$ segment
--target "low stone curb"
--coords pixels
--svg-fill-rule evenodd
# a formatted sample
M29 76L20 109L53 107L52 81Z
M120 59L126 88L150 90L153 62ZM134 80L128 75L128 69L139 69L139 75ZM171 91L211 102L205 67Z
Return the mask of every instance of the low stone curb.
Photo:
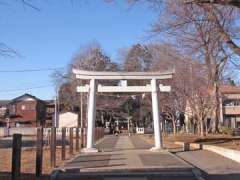
M201 149L211 151L218 154L228 158L239 163L240 163L240 151L226 148L221 147L212 145L201 144L195 143L176 142L173 142L178 145L184 146L184 144L189 144L189 148L190 147L194 149Z
M147 169L141 168L143 169L135 168L137 169L133 168L130 169L119 169L100 171L95 171L81 172L81 171L77 169L69 170L56 170L52 172L51 176L51 180L68 179L86 179L86 177L89 179L108 179L116 177L116 179L129 179L134 178L132 179L137 179L141 177L150 177L156 179L160 174L161 179L165 177L168 179L184 179L182 178L190 179L205 180L197 178L192 168L151 168Z

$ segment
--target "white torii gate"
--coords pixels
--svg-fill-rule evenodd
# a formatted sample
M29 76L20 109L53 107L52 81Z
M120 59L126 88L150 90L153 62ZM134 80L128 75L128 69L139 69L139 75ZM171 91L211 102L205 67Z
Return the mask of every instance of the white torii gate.
M151 150L158 150L163 148L162 142L162 138L160 122L159 101L159 92L170 92L171 88L170 86L163 86L161 83L159 86L157 80L167 79L171 79L174 71L156 72L105 72L85 71L73 69L73 73L75 74L77 79L90 80L90 84L83 86L77 86L77 92L89 92L88 106L88 110L87 139L87 145L85 149L82 150L85 152L97 152L98 150L93 146L94 142L95 114L96 116L96 93L99 92L151 92L152 96L152 106L154 126L155 146ZM127 83L120 86L103 86L97 83L98 80L151 80L151 84L144 86L127 86Z

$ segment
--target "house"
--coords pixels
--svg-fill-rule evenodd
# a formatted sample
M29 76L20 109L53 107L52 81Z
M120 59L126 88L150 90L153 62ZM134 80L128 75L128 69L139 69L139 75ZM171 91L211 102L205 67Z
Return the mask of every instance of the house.
M220 88L220 115L220 125L223 126L231 128L240 128L240 88L239 86L227 85L222 85ZM195 128L196 124L195 120L193 117L193 113L190 107L189 102L186 103L185 114L185 120L186 128L187 132L190 131ZM208 120L212 120L213 114L209 114L208 118L207 127L209 127L210 121Z
M7 112L7 109L8 103L11 101L7 100L1 100L0 103L0 117L4 117L5 116Z
M222 86L220 89L221 94L220 103L221 101L220 108L220 112L221 110L220 117L220 123L224 126L226 126L232 128L240 128L240 87L238 86L233 86L227 85L229 86Z
M9 110L9 126L12 127L22 127L20 126L29 127L36 127L42 125L44 126L45 122L46 112L46 102L37 98L38 97L33 96L29 94L25 94L23 95L18 97L14 99L10 102L8 106Z
M0 103L0 128L2 126L6 126L6 122L5 119L8 112L8 103L11 101L7 100L1 100Z

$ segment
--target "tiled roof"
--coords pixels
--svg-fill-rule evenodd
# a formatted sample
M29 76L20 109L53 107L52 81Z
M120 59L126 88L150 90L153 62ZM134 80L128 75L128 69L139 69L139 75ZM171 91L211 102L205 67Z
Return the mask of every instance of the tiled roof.
M26 93L22 95L18 97L17 97L10 101L12 102L9 103L14 103L19 101L21 98L25 97L29 97L36 100L36 101L40 101L45 103L46 102L40 99L35 96L31 95L27 93Z

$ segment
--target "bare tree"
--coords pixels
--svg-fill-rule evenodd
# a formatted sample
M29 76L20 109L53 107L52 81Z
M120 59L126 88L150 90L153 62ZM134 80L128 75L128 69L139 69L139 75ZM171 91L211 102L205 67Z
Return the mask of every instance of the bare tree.
M139 44L134 44L136 45L131 46L131 48L127 50L127 52L125 56L123 58L123 65L124 71L148 71L151 64L152 58L152 57L147 46Z
M192 3L197 4L195 3L202 4L214 4L226 6L233 6L239 8L240 8L240 1L238 0L179 0L177 1L182 1L184 3L188 3L186 4ZM147 2L157 5L155 4L161 5L167 1L168 0L145 0L145 2ZM138 2L143 2L143 0L125 0L129 3L132 4ZM105 0L105 2L112 2L115 0Z
M190 106L193 116L198 123L200 131L202 136L204 136L206 130L204 125L207 117L211 116L213 112L213 100L211 92L212 92L208 85L208 79L206 71L204 64L193 60L192 57L187 56L180 51L179 51L174 47L168 44L152 44L148 46L152 55L153 59L151 70L154 71L159 71L175 67L175 74L172 80L166 83L171 84L172 88L171 93L161 94L161 99L160 99L162 106L161 106L163 117L172 122L173 130L176 134L176 124L177 114L182 114L186 113L186 106Z
M122 66L122 70L125 71L136 71L140 72L143 71L147 71L150 69L152 61L152 56L147 46L148 45L140 44L135 44L130 47L130 48L122 50L119 55L121 58ZM146 124L147 120L152 118L149 118L149 110L151 106L148 102L151 99L150 96L146 96L142 97L142 94L138 93L140 94L134 94L137 95L135 99L134 100L135 105L131 112L134 116L134 119L137 119L136 123L141 125ZM128 85L145 85L149 82L145 81L133 80L129 81L128 79ZM131 95L131 93L125 93L125 95Z
M232 16L233 14L237 14L239 15L235 15L235 19L239 16L240 10L240 1L238 0L174 0L176 1L168 0L145 0L145 3L146 2L150 3L152 7L158 7L154 9L156 9L161 12L159 14L166 10L172 12L170 7L169 9L169 4L172 4L171 8L172 7L177 4L180 5L178 8L181 9L181 7L186 5L189 6L196 6L201 7L205 9L205 13L212 13L212 21L215 21L216 29L218 34L222 36L224 42L232 51L238 55L240 55L240 47L239 43L237 43L239 37L240 37L239 33L236 33L236 29L240 29L238 23L233 23L231 24L231 28L226 29L226 26L229 26L229 24L225 24L226 18L229 18L229 14L225 12L232 12ZM143 2L143 1L137 0L131 0L127 2L130 3ZM181 20L177 26L181 26ZM199 20L202 16L197 13L199 16ZM177 16L180 14L176 14ZM184 23L188 23L188 20L187 22ZM215 9L215 11L212 10Z
M213 90L209 89L207 76L206 75L206 71L203 65L195 61L189 60L182 60L178 65L176 69L176 74L173 80L173 91L172 95L176 102L174 105L179 109L176 110L180 111L184 109L184 114L186 110L187 102L192 112L193 116L198 124L200 131L201 136L204 136L206 131L205 124L207 118L211 117L214 111L215 103L212 95L212 91Z
M55 76L56 83L59 87L59 94L60 102L62 106L62 109L69 110L73 110L73 108L80 107L80 103L81 103L86 106L87 102L87 96L81 96L79 95L81 94L76 92L76 87L79 85L83 85L88 82L86 81L77 80L72 72L73 67L74 68L82 70L97 71L115 71L118 69L118 65L115 63L111 62L110 58L104 53L101 47L98 43L91 43L84 47L80 48L80 49L72 59L70 64L68 68L68 72L64 74L64 72L60 72L54 73L54 78ZM103 83L105 82L100 82Z
M153 28L153 32L162 34L165 38L167 37L171 38L172 42L180 49L182 53L188 54L200 62L204 62L208 71L207 71L209 83L209 88L214 87L215 91L215 102L216 106L215 119L215 131L218 132L219 116L220 113L219 108L219 88L222 76L226 65L231 59L232 55L238 51L231 51L234 47L230 47L229 43L226 43L226 37L222 32L235 35L231 37L237 37L238 33L236 30L235 24L238 12L237 13L233 7L222 7L213 5L209 6L194 4L186 4L181 1L171 1L171 0L165 3L165 8L160 17L159 22Z

